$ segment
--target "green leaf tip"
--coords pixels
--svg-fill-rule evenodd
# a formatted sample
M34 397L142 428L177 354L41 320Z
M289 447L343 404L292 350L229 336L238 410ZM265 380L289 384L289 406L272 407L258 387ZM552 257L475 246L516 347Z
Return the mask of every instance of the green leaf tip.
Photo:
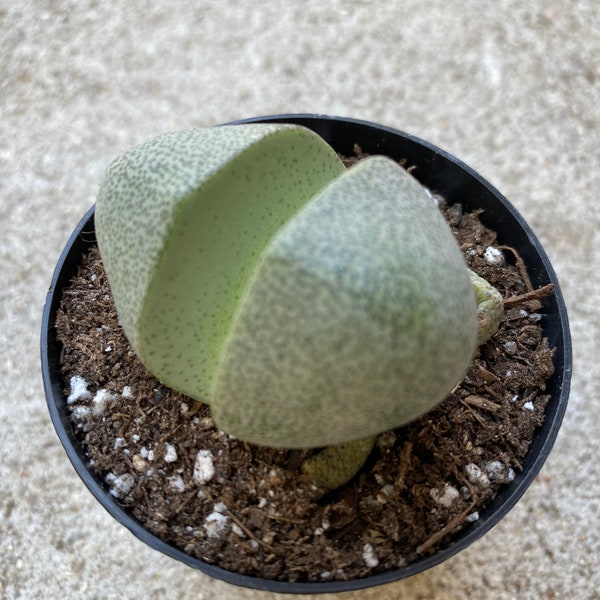
M303 448L327 446L367 438L416 418L442 400L465 374L478 338L475 300L469 274L452 233L420 184L393 161L383 157L371 157L346 170L333 150L314 133L300 126L251 124L219 127L167 134L132 149L111 165L101 186L96 209L96 231L102 257L124 331L143 362L166 385L209 404L218 427L242 439L274 447Z

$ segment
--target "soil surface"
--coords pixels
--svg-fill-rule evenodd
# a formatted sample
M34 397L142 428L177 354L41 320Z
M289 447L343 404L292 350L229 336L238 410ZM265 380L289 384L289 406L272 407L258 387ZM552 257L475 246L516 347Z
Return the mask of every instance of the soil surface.
M116 498L151 532L187 553L235 572L266 578L293 581L326 581L359 578L400 567L449 545L456 532L476 521L502 486L509 485L518 471L537 428L542 422L549 397L544 393L546 379L553 373L552 352L542 334L539 298L552 289L532 290L522 262L512 249L498 245L495 234L481 224L478 213L464 214L460 205L447 206L439 198L440 206L456 236L469 266L499 289L505 299L505 314L498 333L479 349L462 384L432 412L402 428L380 435L372 455L357 476L341 489L325 495L298 469L307 452L263 448L240 441L216 429L206 406L166 388L146 370L131 349L119 325L105 273L96 246L86 255L70 288L65 290L57 321L58 335L63 344L62 369L74 429L86 450L92 470Z

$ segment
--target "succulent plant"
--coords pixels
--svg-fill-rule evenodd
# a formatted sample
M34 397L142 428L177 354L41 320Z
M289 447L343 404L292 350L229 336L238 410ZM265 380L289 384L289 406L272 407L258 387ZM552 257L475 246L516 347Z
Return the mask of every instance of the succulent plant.
M375 435L416 418L441 401L463 377L478 342L478 320L486 320L487 304L478 316L476 302L490 303L491 286L472 280L455 239L436 206L419 183L391 159L374 155L347 170L331 147L313 132L300 126L279 124L246 124L192 130L162 135L130 150L109 166L96 203L96 230L99 247L122 326L132 346L149 370L163 383L209 405L219 428L246 441L275 447L306 448L348 444L364 454ZM347 459L349 473L364 458Z

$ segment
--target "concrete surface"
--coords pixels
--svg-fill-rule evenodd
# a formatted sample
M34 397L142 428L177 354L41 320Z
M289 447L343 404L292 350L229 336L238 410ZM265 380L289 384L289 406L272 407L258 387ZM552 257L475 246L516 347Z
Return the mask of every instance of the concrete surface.
M112 521L81 484L56 438L46 411L38 359L40 316L54 264L71 230L93 201L105 166L118 153L141 140L168 130L215 124L242 117L287 112L323 112L378 121L418 135L450 151L481 172L512 201L533 226L555 266L570 310L575 360L572 396L562 431L540 477L501 524L459 556L417 577L373 590L339 595L339 599L600 599L600 460L600 384L598 374L600 232L600 5L592 0L400 1L318 0L197 2L120 0L0 1L0 328L1 376L0 417L0 598L179 599L264 599L284 597L239 589L214 581L148 549Z

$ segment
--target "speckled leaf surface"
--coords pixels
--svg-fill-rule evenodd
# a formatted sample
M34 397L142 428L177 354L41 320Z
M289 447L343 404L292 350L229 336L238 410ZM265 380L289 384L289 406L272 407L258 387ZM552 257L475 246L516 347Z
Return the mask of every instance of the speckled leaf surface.
M475 348L477 330L474 293L459 248L438 210L418 182L390 159L373 156L338 177L283 228L268 247L238 311L223 354L212 402L213 413L220 427L244 439L277 447L308 447L340 443L384 431L417 417L442 399L463 376Z
M281 226L330 180L343 171L343 165L330 147L310 130L298 126L254 124L181 131L160 136L132 149L109 166L98 196L96 208L96 232L104 264L124 331L136 352L151 371L168 386L207 402L224 337L246 284L262 251Z

